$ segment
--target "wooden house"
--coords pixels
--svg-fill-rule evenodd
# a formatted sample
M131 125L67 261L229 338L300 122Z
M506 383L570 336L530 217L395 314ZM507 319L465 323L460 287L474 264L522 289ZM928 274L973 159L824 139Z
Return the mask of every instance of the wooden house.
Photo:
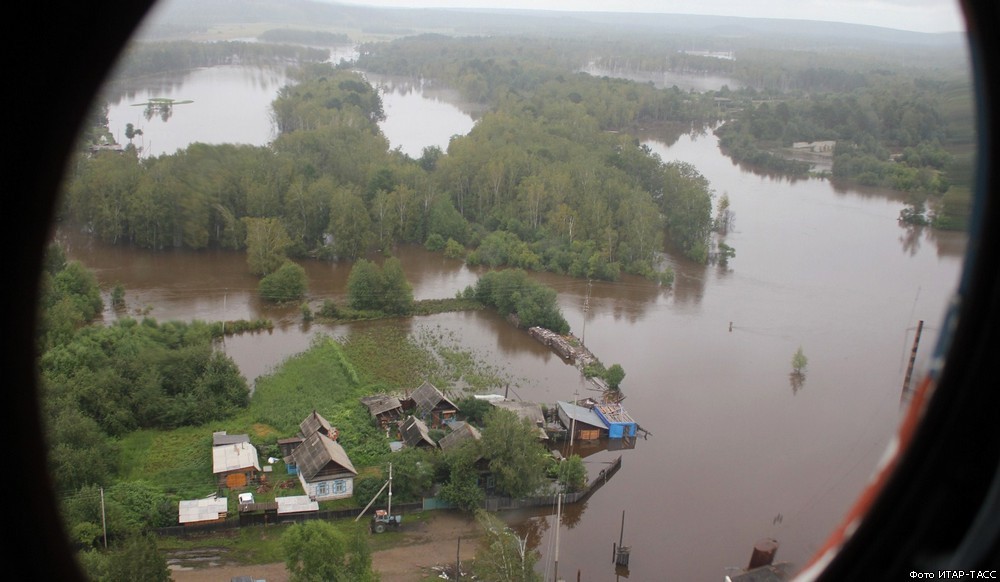
M353 493L353 481L358 473L341 445L317 430L292 452L292 459L298 470L298 476L305 492L310 498L319 501L351 497Z
M438 428L447 420L454 418L459 410L458 406L451 402L439 389L426 381L415 390L409 396L402 407L413 415L423 420L431 427Z
M454 426L453 430L440 440L438 444L443 451L449 451L459 447L466 442L473 440L481 440L481 435L480 431L467 422L463 422Z
M608 435L608 429L598 414L591 408L564 401L557 401L557 410L560 421L568 430L574 430L573 439L578 440L595 440Z
M337 440L338 436L338 429L330 424L330 422L314 410L300 423L300 434L303 438L307 438L317 432L321 433L333 440Z
M429 435L429 430L426 424L420 419L413 416L409 416L400 424L399 429L402 442L409 447L419 447L436 448L437 444Z
M530 402L505 400L491 400L490 403L495 407L511 411L521 419L528 420L533 426L537 428L538 438L541 440L548 440L548 436L545 430L545 416L540 404Z
M216 476L219 488L238 489L243 488L257 481L262 470L256 448L247 441L239 441L231 444L226 444L212 447L213 465L213 472Z
M383 429L387 428L393 423L401 419L403 415L403 409L402 404L397 397L386 394L378 394L361 398L361 403L365 405L376 424Z
M314 410L301 421L299 426L300 430L298 436L279 439L277 443L281 456L286 465L286 469L291 476L299 473L292 454L311 434L320 433L335 441L340 436L337 428L332 426L328 420Z

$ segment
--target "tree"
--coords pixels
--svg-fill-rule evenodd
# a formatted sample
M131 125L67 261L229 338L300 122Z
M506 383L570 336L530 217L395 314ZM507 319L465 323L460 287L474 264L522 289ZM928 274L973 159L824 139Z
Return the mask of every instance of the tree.
M620 388L620 385L626 375L624 370L621 365L616 363L609 367L605 372L604 377L610 388L616 390Z
M545 468L548 455L544 446L539 443L537 428L527 419L520 418L514 413L508 410L496 408L486 414L480 442L480 450L489 463L489 468L495 477L497 490L512 497L522 497L535 492L545 476Z
M368 248L372 239L372 225L368 211L362 198L354 191L347 187L338 187L331 198L329 231L333 238L333 251L338 258L352 260L362 255Z
M407 279L398 258L390 257L384 261L382 268L382 310L392 314L401 315L409 313L413 306L413 295L412 288Z
M581 458L578 454L573 454L557 465L557 470L558 480L568 492L573 492L581 490L585 487L587 479L586 469Z
M286 250L291 244L291 240L280 220L276 218L243 218L247 232L246 236L247 260L251 272L256 275L263 276L274 272L283 265L286 259Z
M376 264L366 259L360 259L354 264L348 277L348 304L352 309L361 310L377 310L381 304L381 299L380 295L383 287L382 272Z
M352 309L378 311L399 315L409 314L413 306L412 288L406 278L399 259L391 256L381 267L365 259L358 260L354 265L348 278L348 303Z
M792 360L792 367L794 372L800 373L804 373L808 363L808 358L805 356L801 346L800 346L794 354Z
M167 582L171 580L170 571L167 566L165 557L158 551L155 537L149 534L129 537L124 543L122 547L110 554L107 564L107 582L131 582L137 580L156 582Z
M475 517L484 532L473 568L478 578L487 582L541 582L542 578L533 568L540 557L538 551L529 549L527 536L521 538L514 532L498 517L483 510L478 510Z
M290 582L353 582L345 568L346 551L341 535L333 525L328 522L319 520L311 520L290 527L282 536L281 543L285 558L286 567L290 575Z
M304 296L307 284L307 278L304 268L294 262L286 261L280 268L264 277L260 282L258 288L261 297L269 302L281 303L299 300Z

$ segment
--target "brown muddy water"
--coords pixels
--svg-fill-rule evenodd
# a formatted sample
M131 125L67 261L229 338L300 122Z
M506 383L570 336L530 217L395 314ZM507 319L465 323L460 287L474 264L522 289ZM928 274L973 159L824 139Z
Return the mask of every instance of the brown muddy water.
M780 542L777 560L804 566L866 483L901 416L901 388L917 322L925 321L916 374L924 369L960 272L966 243L964 235L903 228L896 221L904 200L895 193L835 187L825 180L780 180L748 172L721 155L711 131L676 137L645 136L645 143L665 160L691 161L710 181L717 194L728 193L736 222L725 240L737 251L728 267L696 265L666 254L678 277L672 290L632 277L612 284L537 273L537 278L554 288L572 329L605 364L621 363L625 371L625 407L651 435L627 451L584 450L590 476L622 454L622 471L585 503L564 508L558 551L560 576L602 581L615 579L611 546L618 541L624 511L624 543L631 546L630 580L719 580L747 565L754 542L768 536ZM154 252L105 246L63 229L70 255L95 271L103 285L124 284L130 313L146 313L160 320L270 318L277 324L273 332L227 338L223 347L250 381L306 347L317 332L340 336L365 326L394 325L416 334L433 332L451 338L490 364L508 370L512 397L547 403L588 393L578 371L521 331L488 312L457 313L351 325L302 324L298 307L277 308L261 304L243 254L223 251ZM478 272L415 246L395 249L418 298L449 297L476 281ZM555 552L555 507L504 515L543 555L538 569L552 576ZM325 298L344 298L350 265L303 261L309 277L309 302L317 308ZM790 384L791 358L800 346L809 360L804 384Z

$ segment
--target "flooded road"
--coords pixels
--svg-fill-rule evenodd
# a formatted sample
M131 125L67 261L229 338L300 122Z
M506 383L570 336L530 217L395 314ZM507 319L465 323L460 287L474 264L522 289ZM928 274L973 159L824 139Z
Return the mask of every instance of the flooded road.
M753 174L720 155L716 138L707 132L677 137L644 136L643 141L666 161L690 161L708 178L717 195L728 194L736 222L724 241L737 250L728 267L697 265L666 255L678 278L672 290L630 276L617 283L593 282L541 273L534 276L557 290L563 312L575 332L604 363L624 366L625 407L651 435L629 451L594 451L584 458L591 477L622 453L622 471L585 503L565 508L559 539L559 572L569 580L579 570L583 580L612 580L611 543L617 543L624 511L624 543L631 546L631 580L718 580L747 564L755 541L768 536L780 541L777 559L802 566L823 541L866 482L900 418L900 392L917 322L926 321L916 372L924 369L947 303L957 283L965 246L964 235L901 228L896 221L904 199L891 192L838 188L818 179L791 181ZM353 325L302 324L298 307L278 308L260 303L243 254L224 251L161 252L109 247L63 231L70 255L94 270L103 285L124 284L129 311L164 319L218 320L268 318L276 321L274 332L228 338L224 346L250 381L307 347L315 332L343 335L359 326L397 325L415 334L437 329L491 364L510 371L513 397L547 403L587 390L578 371L524 333L488 312L456 313ZM417 247L395 249L418 298L449 297L474 282L480 272ZM504 514L544 556L539 568L551 572L556 528L553 509ZM317 307L326 298L344 298L350 265L303 261L309 278L309 301ZM809 360L803 385L790 383L791 357L800 346Z

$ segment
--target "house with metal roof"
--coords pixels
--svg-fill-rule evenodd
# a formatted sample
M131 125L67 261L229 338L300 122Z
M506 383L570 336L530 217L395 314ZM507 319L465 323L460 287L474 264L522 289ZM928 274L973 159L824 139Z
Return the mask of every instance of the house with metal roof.
M376 424L385 429L392 423L399 420L403 414L403 409L402 404L397 397L386 394L378 394L367 396L360 399L362 404L365 405Z
M321 432L316 431L292 452L292 458L298 469L298 476L305 492L312 499L319 501L351 497L353 493L353 480L358 473L341 445Z
M234 443L216 446L212 446L213 472L216 476L220 488L238 489L256 481L262 469L259 460L257 449L246 440Z
M181 500L179 503L179 523L186 526L190 525L225 521L228 510L228 501L226 497L217 497L214 495L206 498L191 500Z
M435 428L442 426L443 422L455 416L459 410L458 406L451 401L437 388L425 380L418 388L411 393L402 407Z
M574 431L573 438L577 440L595 440L608 435L608 429L601 417L591 408L564 401L557 401L557 413L560 420L566 428Z
M409 447L425 447L436 448L437 444L429 435L429 430L426 424L421 420L414 416L409 416L400 424L399 429L402 441Z

